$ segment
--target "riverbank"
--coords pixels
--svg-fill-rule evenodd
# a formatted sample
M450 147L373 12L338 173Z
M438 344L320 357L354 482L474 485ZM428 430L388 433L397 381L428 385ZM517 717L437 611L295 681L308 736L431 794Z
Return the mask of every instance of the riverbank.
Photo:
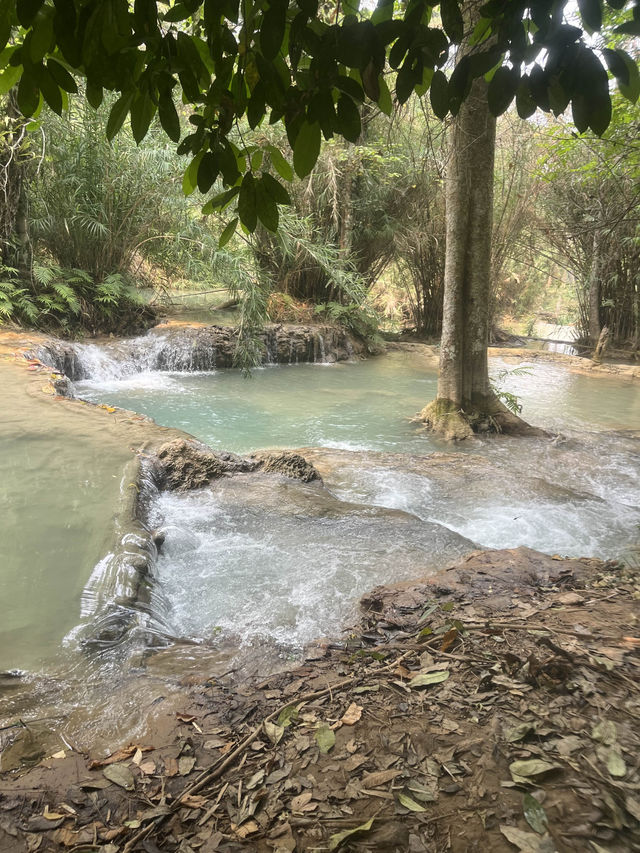
M23 776L0 779L0 851L37 850L179 851L369 850L392 851L534 851L635 850L640 842L637 757L640 738L634 723L640 709L638 617L639 573L595 560L565 560L519 549L499 552L477 552L458 565L425 580L374 591L362 601L363 622L339 645L318 644L301 665L270 677L247 679L232 674L185 688L181 710L151 737L97 761L62 749Z
M572 736L580 713L589 739L589 717L602 717L608 704L628 710L615 713L616 737L604 762L596 752L594 761L608 784L575 796L574 768L540 777L541 789L552 792L553 847L544 839L539 850L583 850L586 837L624 851L634 807L635 768L606 777L610 754L616 743L629 768L635 745L624 725L638 700L628 683L637 679L636 630L609 626L637 626L637 581L593 560L580 567L540 555L541 569L522 554L494 556L466 567L452 588L451 571L421 585L412 584L368 600L368 608L383 607L354 631L345 649L319 646L302 666L276 675L266 683L212 666L209 678L187 676L171 690L159 679L157 707L144 706L151 719L137 745L154 747L154 751L119 755L134 777L134 791L127 792L61 742L24 778L5 773L0 788L0 850L44 849L113 844L120 851L147 825L149 814L138 815L146 798L164 821L152 829L157 849L286 850L328 849L330 837L376 818L370 830L344 839L369 849L444 850L448 832L460 849L514 850L493 820L532 832L522 821L522 788L504 788L501 783L512 781L503 750L514 750L514 761L548 753L558 762L556 740ZM85 440L115 465L120 472L139 451L184 434L122 410L58 398L42 366L6 359L1 363L13 372L6 386L16 403L8 432L19 435L19 422L42 425L42 440L73 447ZM306 703L283 735L267 726L212 787L188 791L179 808L172 805L197 775L228 759L258 723L273 712L276 725L283 705ZM577 688L554 676L558 660L550 667L551 681L530 684L531 661L566 657L540 641L539 630L576 659ZM523 743L506 740L500 728L505 715L535 716L556 698L559 722L545 718ZM584 809L583 799L593 795L603 803L598 817L586 814L589 835L562 836L563 814ZM510 571L488 610L474 591L488 572L487 559ZM560 601L567 588L560 567L592 593ZM450 672L445 680L404 688L417 672ZM324 754L316 737L326 722L337 742ZM472 747L456 756L455 744L476 739L492 746ZM351 727L342 718L353 703L363 712ZM596 694L585 694L585 682L593 681L592 666L599 672ZM478 765L492 781L484 796ZM109 788L78 785L87 777ZM570 623L558 621L558 611L571 613ZM387 824L395 826L390 837L379 834ZM492 753L502 743L502 764ZM206 817L227 782L214 813ZM419 625L415 620L438 603ZM513 653L523 664L513 671ZM469 817L461 828L460 813ZM162 790L172 795L162 803Z

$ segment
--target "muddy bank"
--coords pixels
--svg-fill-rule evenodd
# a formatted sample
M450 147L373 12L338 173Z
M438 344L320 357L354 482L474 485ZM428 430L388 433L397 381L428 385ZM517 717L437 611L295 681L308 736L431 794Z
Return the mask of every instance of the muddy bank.
M379 588L364 598L362 622L341 643L317 645L301 666L269 677L239 680L231 674L184 688L184 706L145 740L97 762L63 748L26 774L0 777L0 850L14 853L102 847L112 853L135 851L254 851L336 849L430 853L437 850L464 851L633 851L640 845L640 825L637 715L640 709L638 640L629 626L638 625L639 574L598 560L561 560L526 549L479 552L433 577L392 588Z

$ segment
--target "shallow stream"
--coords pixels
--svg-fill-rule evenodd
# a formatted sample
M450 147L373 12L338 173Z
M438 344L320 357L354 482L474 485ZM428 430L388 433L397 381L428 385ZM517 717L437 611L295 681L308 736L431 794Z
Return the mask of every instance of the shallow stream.
M563 435L555 440L488 438L453 448L426 435L409 418L436 394L436 374L416 349L359 362L268 367L255 370L248 379L232 369L203 373L170 373L114 362L92 347L77 347L91 377L74 385L77 396L147 414L161 424L183 429L215 448L244 453L265 447L316 448L307 454L322 472L326 488L263 475L240 475L187 495L163 494L154 498L150 521L167 535L157 565L162 632L197 643L173 648L144 665L148 678L174 676L202 660L218 644L288 656L319 635L337 635L355 615L356 599L375 584L420 576L479 546L506 547L525 545L556 554L615 557L640 541L640 440L631 433L640 425L640 387L627 380L571 373L562 366L535 360L527 372L512 373L514 365L493 361L492 369L505 389L519 397L526 420ZM111 733L131 726L141 684L127 694L132 714L111 707L103 686L121 674L122 659L109 652L89 669L100 703L99 713L111 717ZM73 672L78 660L76 633L71 629L59 657L59 669ZM87 565L85 577L69 582L69 611L79 623L82 599L78 589L86 584L94 567ZM130 656L125 666L136 675L142 674L142 659L133 667ZM434 452L453 454L439 462L423 458ZM100 579L100 570L93 571L92 596Z

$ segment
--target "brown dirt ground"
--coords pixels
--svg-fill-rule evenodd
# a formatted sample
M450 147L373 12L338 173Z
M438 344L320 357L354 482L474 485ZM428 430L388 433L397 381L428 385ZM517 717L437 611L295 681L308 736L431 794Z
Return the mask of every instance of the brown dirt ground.
M75 851L201 853L212 851L430 851L640 851L640 783L638 713L640 708L638 620L640 577L636 570L594 560L567 560L522 549L475 553L460 564L423 581L375 590L363 600L363 623L343 643L312 648L303 664L264 680L233 681L232 676L185 688L184 709L156 732L158 742L135 744L104 761L68 752L27 771L0 776L0 851Z

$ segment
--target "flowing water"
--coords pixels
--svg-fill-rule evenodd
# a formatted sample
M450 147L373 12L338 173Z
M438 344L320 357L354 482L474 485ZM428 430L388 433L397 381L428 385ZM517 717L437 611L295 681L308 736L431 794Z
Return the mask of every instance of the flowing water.
M453 449L422 432L409 418L435 395L436 375L418 352L398 352L363 362L264 367L247 378L232 370L195 373L154 371L152 358L118 359L93 347L76 346L88 378L75 384L76 395L150 415L160 424L181 428L215 448L245 453L264 447L317 448L308 454L323 473L324 485L306 485L266 475L239 475L190 494L159 494L152 501L150 522L167 536L156 566L163 633L199 643L165 659L165 672L219 643L252 649L271 648L290 655L319 635L336 635L354 615L357 598L374 584L419 576L478 546L507 547L526 545L552 553L614 557L640 540L640 441L632 433L640 424L640 389L633 383L615 378L578 375L552 363L534 362L527 373L512 373L512 366L496 361L491 366L505 388L520 398L526 420L562 434L558 439L484 439ZM116 676L122 663L112 654L97 672ZM454 453L446 463L424 457L434 452ZM69 631L66 654L72 654L75 634ZM87 565L83 585L92 572Z

